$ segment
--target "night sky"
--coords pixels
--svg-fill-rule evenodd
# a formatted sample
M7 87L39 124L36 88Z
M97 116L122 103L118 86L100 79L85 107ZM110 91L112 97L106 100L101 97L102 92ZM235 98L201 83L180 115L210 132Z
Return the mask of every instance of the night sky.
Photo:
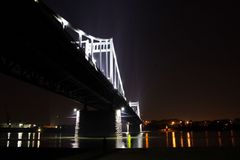
M74 27L82 29L87 33L97 37L106 38L113 37L116 52L126 96L129 101L139 101L141 112L143 119L156 119L175 118L196 120L226 118L235 118L240 117L240 72L239 17L239 9L236 4L229 0L221 1L207 1L153 0L53 0L43 0L48 6L71 23Z

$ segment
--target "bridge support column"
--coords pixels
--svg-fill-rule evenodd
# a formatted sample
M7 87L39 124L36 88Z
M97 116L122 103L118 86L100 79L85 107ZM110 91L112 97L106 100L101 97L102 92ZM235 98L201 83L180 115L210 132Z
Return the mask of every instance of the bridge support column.
M118 112L112 111L87 111L83 110L82 112L81 110L80 123L80 135L83 136L93 136L100 137L113 136L116 132L117 129L120 129L121 131L121 127L117 126L116 125L116 113Z
M132 133L137 133L142 132L142 124L132 122L132 123L129 122L125 120L122 120L122 130L123 132Z

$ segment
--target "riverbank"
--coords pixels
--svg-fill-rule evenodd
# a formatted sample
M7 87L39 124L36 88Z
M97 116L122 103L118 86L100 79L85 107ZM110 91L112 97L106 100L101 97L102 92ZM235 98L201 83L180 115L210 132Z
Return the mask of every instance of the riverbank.
M230 160L236 159L236 160L240 159L240 148L238 147L233 148L229 147L230 148L176 148L178 149L172 148L163 148L141 149L114 149L108 150L103 148L97 149L81 149L59 148L38 148L40 149L34 148L1 148L0 153L1 157L4 157L8 159L47 159L76 160L74 159L81 160L140 160L225 160L232 159Z

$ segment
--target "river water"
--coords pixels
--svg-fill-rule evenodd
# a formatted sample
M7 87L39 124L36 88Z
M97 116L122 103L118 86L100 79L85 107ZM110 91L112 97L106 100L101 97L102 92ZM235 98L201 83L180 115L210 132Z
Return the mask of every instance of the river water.
M240 131L235 131L231 130L229 131L209 131L195 132L191 131L187 132L180 131L172 132L164 132L160 131L150 132L146 132L140 133L135 135L126 133L119 134L113 137L79 137L75 134L51 133L44 133L38 132L34 133L28 132L0 132L0 147L42 147L47 148L51 147L56 148L99 148L103 147L112 148L154 148L169 147L173 148L186 147L235 147L240 146Z

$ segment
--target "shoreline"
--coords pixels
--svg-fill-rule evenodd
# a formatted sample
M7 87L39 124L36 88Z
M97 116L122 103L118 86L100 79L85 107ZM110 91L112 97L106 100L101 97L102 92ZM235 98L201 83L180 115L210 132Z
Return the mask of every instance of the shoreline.
M45 159L43 158L52 159L63 159L68 160L72 159L72 160L76 159L81 160L89 160L93 159L98 160L108 160L113 159L118 160L130 160L134 159L141 160L153 159L164 160L170 160L174 159L175 160L179 159L184 160L198 160L202 159L207 160L219 160L236 159L240 159L240 147L224 147L200 148L161 148L139 149L117 149L95 148L83 149L75 148L77 149L69 148L1 148L0 153L2 157L6 157L9 159L15 159L13 158L22 159Z

